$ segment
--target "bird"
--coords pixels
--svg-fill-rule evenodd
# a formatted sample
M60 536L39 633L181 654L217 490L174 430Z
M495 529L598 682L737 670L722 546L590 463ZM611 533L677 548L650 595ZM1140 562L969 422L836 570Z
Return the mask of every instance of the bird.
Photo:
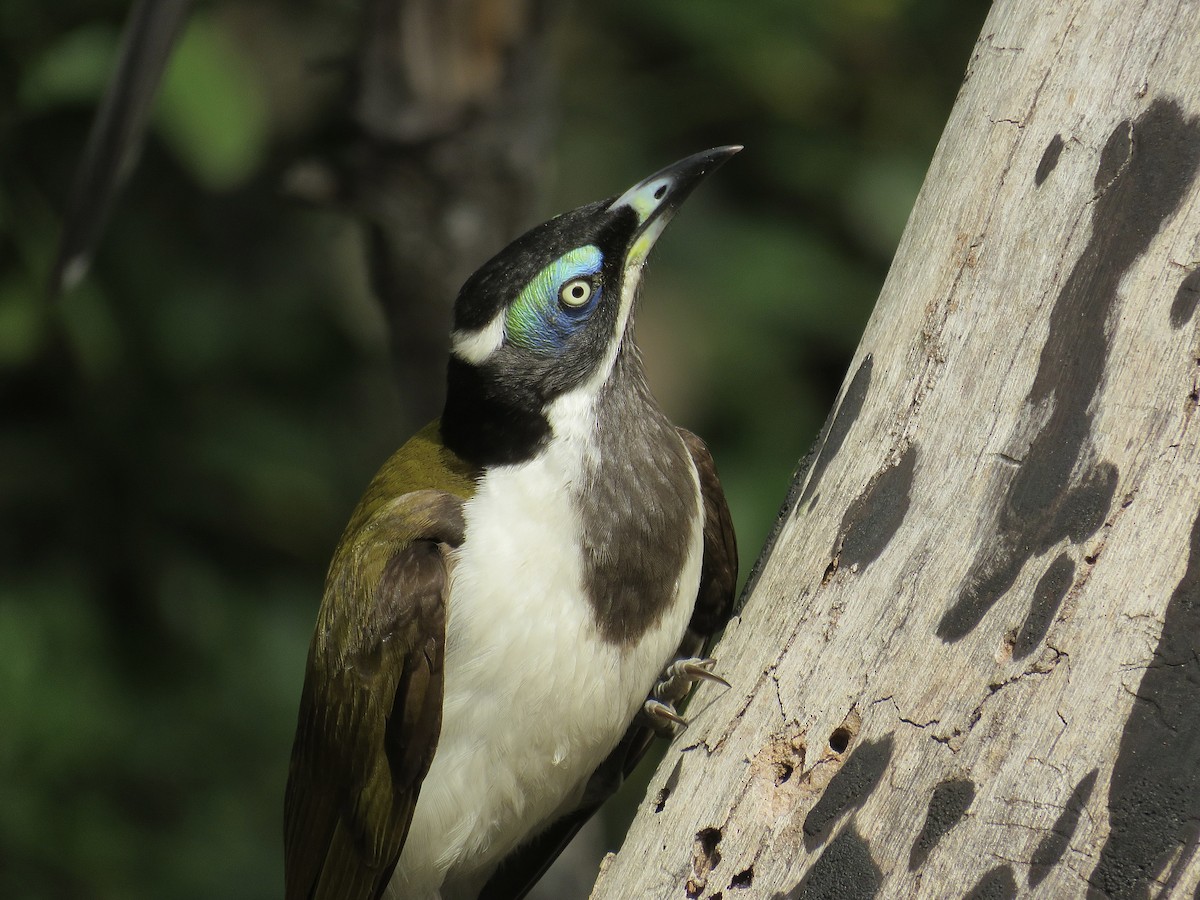
M454 301L444 411L387 460L366 489L333 554L310 646L284 800L285 894L288 900L456 900L521 897L597 805L617 787L656 733L669 736L687 725L678 707L696 681L725 682L703 651L732 615L738 558L730 513L712 456L699 437L671 423L649 390L633 327L647 255L696 184L742 148L723 146L683 158L611 198L555 216L516 239L468 278Z

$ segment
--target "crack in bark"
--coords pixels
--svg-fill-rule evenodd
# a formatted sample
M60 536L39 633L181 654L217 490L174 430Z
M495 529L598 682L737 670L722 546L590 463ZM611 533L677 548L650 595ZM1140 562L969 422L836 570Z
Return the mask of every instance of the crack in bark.
M892 695L873 701L872 705L879 702L890 701L895 710L898 721L911 727L924 731L932 727L941 723L940 719L934 718L922 723L906 717L902 712L898 704ZM932 731L928 736L938 743L947 744L949 740Z
M1003 52L1024 53L1025 47L1009 47L995 44L993 41L996 33L992 32L983 37L983 42L987 48L996 52Z
M1010 676L999 682L992 682L987 685L988 692L972 709L968 715L965 729L956 727L948 734L932 733L931 737L940 743L945 743L952 752L957 753L978 723L982 720L984 708L991 700L1002 693L1008 687L1034 676L1044 677L1054 672L1062 661L1067 660L1069 678L1069 654L1063 651L1048 647L1055 655L1049 659L1041 658L1020 672ZM901 720L920 728L927 728L934 720L924 725L901 718Z
M786 723L788 720L788 716L784 707L780 683L777 673L777 667L773 665L768 668L767 672L774 686L776 702L777 702L781 718Z

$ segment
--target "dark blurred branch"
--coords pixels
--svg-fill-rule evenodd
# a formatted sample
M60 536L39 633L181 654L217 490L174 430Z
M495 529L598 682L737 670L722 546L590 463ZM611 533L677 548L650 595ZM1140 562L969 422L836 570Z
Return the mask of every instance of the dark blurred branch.
M388 321L400 384L413 388L409 409L422 420L438 412L450 306L460 284L478 265L530 223L544 175L552 131L550 109L549 5L541 0L364 0L361 47L354 62L349 107L356 137L338 151L337 197L367 224L372 281ZM95 121L72 194L50 286L51 294L81 278L119 191L139 152L161 77L192 0L139 0L130 13L116 71ZM289 183L294 192L316 199L311 170L301 165Z
M424 419L439 412L450 307L461 283L481 263L530 223L545 175L552 128L548 40L552 17L547 4L538 0L367 0L362 43L351 103L361 139L347 153L348 168L343 190L354 211L368 224L372 282L389 324L398 376L411 401L410 409Z
M193 0L139 0L132 6L118 55L118 65L93 122L64 218L64 226L47 289L52 296L82 279L116 199L137 158L141 148L161 77L190 10Z

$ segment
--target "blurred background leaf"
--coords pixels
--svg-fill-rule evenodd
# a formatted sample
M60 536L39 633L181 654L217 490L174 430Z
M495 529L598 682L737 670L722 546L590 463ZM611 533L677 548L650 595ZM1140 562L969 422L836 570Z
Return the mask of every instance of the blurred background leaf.
M441 386L394 382L383 318L367 287L362 227L348 215L287 199L282 188L289 165L317 150L337 120L360 7L345 0L200 4L169 67L140 165L116 209L87 280L53 304L43 296L67 193L95 106L112 69L126 7L115 0L6 0L0 7L0 897L277 897L281 883L281 798L304 660L328 555L359 493L379 463L418 425L412 409ZM665 163L705 147L737 141L748 147L690 202L651 264L638 330L654 385L671 416L706 437L718 460L737 522L744 572L760 550L797 461L808 449L840 383L945 120L988 4L982 0L739 0L621 1L571 5L555 35L555 172L540 217L619 191Z

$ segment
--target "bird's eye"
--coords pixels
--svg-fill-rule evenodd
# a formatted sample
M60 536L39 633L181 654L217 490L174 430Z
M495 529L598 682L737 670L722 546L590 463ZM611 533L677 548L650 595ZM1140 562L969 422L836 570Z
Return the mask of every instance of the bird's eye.
M583 306L591 299L593 292L593 287L590 280L585 278L575 278L564 283L560 289L559 294L560 301L564 306L575 308Z

